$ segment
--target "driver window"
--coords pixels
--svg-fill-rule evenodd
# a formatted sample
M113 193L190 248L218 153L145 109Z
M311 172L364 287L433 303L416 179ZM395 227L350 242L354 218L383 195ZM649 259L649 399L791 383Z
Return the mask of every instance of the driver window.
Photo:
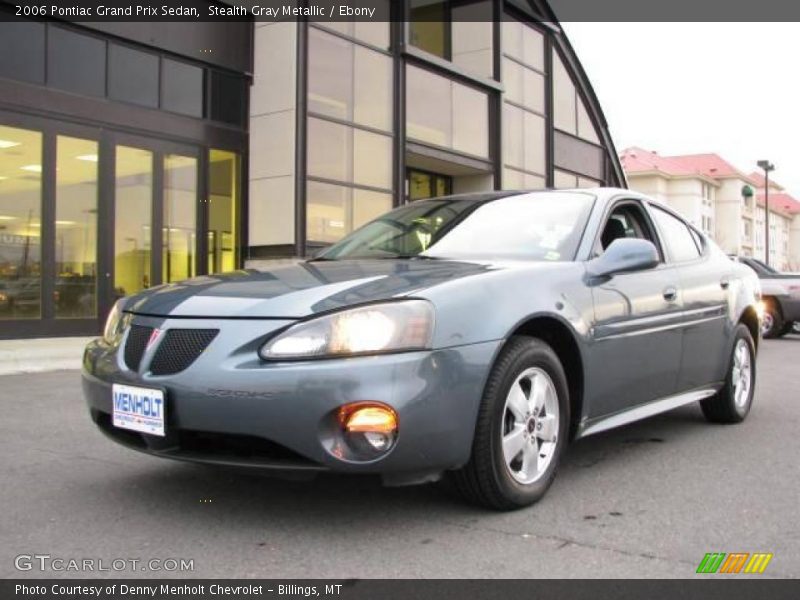
M611 244L615 240L621 238L637 238L655 242L649 226L641 209L634 204L624 204L615 207L609 216L595 247L594 256L600 256Z

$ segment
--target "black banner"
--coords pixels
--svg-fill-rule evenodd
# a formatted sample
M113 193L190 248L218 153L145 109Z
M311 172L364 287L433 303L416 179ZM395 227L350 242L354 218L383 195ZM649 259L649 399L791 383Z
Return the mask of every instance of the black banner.
M196 22L207 21L249 21L270 22L303 19L311 21L379 21L408 20L411 16L404 2L384 0L0 0L5 7L0 13L0 20L23 17L30 18L59 19L76 22L113 21L157 22L162 21ZM757 2L732 2L725 0L568 0L505 0L506 4L536 20L553 21L553 14L558 21L609 22L693 22L800 21L800 3L789 0L761 0ZM487 21L502 18L502 14L494 14L492 0L474 0L462 4L474 4L474 9L459 12L459 20Z
M793 600L800 597L800 583L796 580L767 580L712 576L707 579L687 580L290 580L102 580L0 580L0 599L69 600L188 600L221 599L249 600L279 598L287 600L303 600L309 598L352 600L414 600L418 599L455 600L475 599L500 600L571 600L675 600L741 600L748 599Z

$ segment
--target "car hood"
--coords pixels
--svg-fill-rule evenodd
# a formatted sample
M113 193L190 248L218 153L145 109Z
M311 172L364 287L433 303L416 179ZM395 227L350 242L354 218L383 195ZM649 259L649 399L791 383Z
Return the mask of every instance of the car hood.
M153 288L131 297L125 302L124 311L143 315L203 318L272 318L295 319L352 305L414 295L428 288L451 280L475 276L494 268L487 264L446 260L414 260L378 260L316 261L277 266L267 270L244 270L222 275L205 276Z

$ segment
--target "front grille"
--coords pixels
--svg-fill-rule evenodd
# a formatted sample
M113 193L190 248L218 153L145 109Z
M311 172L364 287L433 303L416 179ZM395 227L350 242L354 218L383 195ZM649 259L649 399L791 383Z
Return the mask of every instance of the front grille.
M110 414L92 409L91 414L93 420L104 433L119 443L129 447L167 457L244 466L313 470L323 470L322 466L282 445L267 439L250 435L221 433L168 428L166 437L162 438L115 427Z
M165 375L177 373L189 367L207 347L218 333L218 329L169 329L157 350L150 366L150 370L153 375Z
M128 335L124 351L124 360L129 369L134 371L138 371L142 358L153 330L153 328L139 325L131 325Z

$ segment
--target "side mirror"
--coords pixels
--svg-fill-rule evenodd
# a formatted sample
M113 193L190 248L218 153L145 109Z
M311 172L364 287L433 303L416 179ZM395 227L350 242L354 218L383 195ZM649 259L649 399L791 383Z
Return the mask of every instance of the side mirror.
M588 262L587 271L591 276L598 277L610 276L619 273L643 270L655 267L659 262L658 252L653 243L647 240L636 238L620 238L613 241L602 255Z

